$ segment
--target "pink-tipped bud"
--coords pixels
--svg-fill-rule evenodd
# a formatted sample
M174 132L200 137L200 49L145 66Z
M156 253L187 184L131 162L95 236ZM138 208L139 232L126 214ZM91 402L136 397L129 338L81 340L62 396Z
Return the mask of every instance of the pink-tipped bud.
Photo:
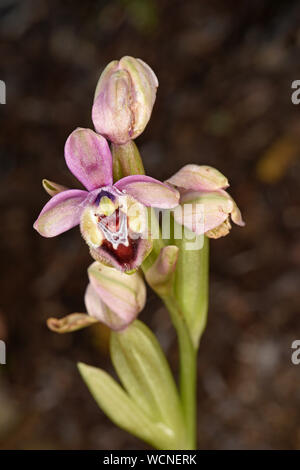
M90 282L85 295L85 301L88 313L111 328L117 330L122 329L129 325L138 315L143 310L146 300L146 289L144 281L141 275L137 272L130 275L121 272L113 268L104 265L98 262L94 262L88 269L88 274Z
M135 138L143 132L150 118L155 100L158 83L157 77L149 66L141 60L126 56L119 61L111 61L101 75L96 88L92 113L92 118L96 131L116 144L123 144Z

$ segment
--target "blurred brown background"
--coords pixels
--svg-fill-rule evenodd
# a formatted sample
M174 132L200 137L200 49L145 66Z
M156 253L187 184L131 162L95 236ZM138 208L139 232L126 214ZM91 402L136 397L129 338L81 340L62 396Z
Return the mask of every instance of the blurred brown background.
M97 327L61 337L47 330L46 318L84 310L83 295L87 282L86 269L91 260L77 228L54 239L43 239L32 228L32 223L47 199L40 182L43 177L74 187L77 183L67 170L63 156L63 146L68 135L76 126L91 127L91 105L98 76L108 62L126 55L138 56L149 63L159 77L160 85L152 119L138 141L148 174L163 180L188 162L213 165L226 174L231 182L231 193L237 200L247 224L244 229L234 227L229 237L211 242L211 296L208 326L203 338L199 355L199 448L218 449L300 449L300 368L291 363L291 342L300 338L300 234L299 153L300 107L291 103L291 82L300 78L299 54L300 36L300 5L298 1L158 0L65 1L49 0L0 0L0 78L7 84L7 105L0 105L1 278L0 339L7 341L7 365L0 367L0 449L142 449L145 445L114 426L97 407L77 372L76 361L81 361L110 370L106 330ZM147 307L141 317L157 334L175 369L177 359L176 339L165 310L154 294L149 292Z

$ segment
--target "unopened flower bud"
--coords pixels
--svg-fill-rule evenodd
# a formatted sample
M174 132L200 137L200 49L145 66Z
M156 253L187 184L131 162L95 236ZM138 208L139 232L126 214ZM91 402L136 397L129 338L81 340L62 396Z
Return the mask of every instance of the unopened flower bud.
M137 272L130 275L121 272L113 268L104 265L98 262L94 262L88 269L88 273L90 284L86 294L85 300L87 308L89 314L97 318L111 328L116 330L124 328L133 321L144 307L146 300L146 288L142 276ZM107 309L99 308L99 300L97 303L97 298L101 300L105 305Z
M127 327L137 316L145 306L146 298L146 289L144 281L142 277L138 272L128 275L113 268L104 265L98 262L94 262L88 269L89 282L85 294L85 304L87 313L74 313L59 319L51 317L47 321L48 327L53 331L59 333L69 333L89 326L95 323L100 322L114 330L121 330Z
M158 81L156 76L150 67L142 60L127 56L118 61L112 61L105 69L101 75L96 88L92 113L92 118L96 131L116 144L123 144L135 138L143 132L150 118L156 95L156 90L158 86Z

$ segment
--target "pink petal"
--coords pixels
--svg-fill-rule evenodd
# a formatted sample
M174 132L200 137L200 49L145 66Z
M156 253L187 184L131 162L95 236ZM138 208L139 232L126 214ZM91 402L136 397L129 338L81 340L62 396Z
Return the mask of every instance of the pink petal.
M115 185L118 189L132 196L146 206L151 206L159 208L168 209L176 207L179 202L179 194L177 190L168 185L148 176L138 175L134 175L132 176L128 176L118 181Z
M66 142L65 147L65 159L68 167L77 179L90 191L103 186L112 184L112 158L108 143L105 138L89 129L79 128L71 133Z
M227 188L229 185L227 178L221 173L216 169L212 167L204 165L188 164L182 168L170 178L166 181L169 183L182 188L195 191L208 190L214 191L223 188Z
M39 216L34 224L34 228L44 237L53 237L66 231L79 224L82 211L85 205L84 203L88 195L88 192L80 190L68 190L59 193L51 198L44 207Z

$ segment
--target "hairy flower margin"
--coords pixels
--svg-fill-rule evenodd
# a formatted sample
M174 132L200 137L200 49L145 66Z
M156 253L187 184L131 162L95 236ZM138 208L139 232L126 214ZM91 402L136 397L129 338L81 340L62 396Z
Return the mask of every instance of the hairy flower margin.
M62 233L79 224L83 238L89 246L92 257L96 260L126 272L136 270L151 250L151 240L143 233L145 225L144 220L146 216L145 207L154 207L168 209L176 207L179 201L179 192L169 185L144 175L127 176L113 184L112 165L112 156L106 139L100 135L89 129L77 128L68 138L65 145L65 158L67 166L76 178L85 186L86 190L66 189L55 183L44 181L44 186L53 198L45 205L33 226L43 237L53 237Z

